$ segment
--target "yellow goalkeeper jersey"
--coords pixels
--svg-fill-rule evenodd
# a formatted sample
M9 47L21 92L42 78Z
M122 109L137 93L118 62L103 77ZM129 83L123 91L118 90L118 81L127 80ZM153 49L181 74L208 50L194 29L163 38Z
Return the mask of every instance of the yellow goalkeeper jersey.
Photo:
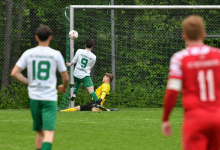
M104 102L107 95L109 95L110 88L110 84L104 83L102 85L97 88L95 92L99 99L100 97L102 100L101 104L102 106Z

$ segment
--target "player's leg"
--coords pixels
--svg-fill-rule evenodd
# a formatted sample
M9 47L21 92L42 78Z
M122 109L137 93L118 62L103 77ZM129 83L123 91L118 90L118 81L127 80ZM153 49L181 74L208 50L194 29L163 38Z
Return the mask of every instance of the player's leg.
M219 143L220 139L220 110L218 111L216 111L215 114L212 115L208 115L213 117L210 117L214 119L212 119L213 121L212 126L210 128L209 134L209 138L208 138L209 140L207 149L210 150L220 150L220 141Z
M74 89L72 97L70 98L72 101L76 98L77 92L79 88L81 83L80 79L74 76Z
M96 104L96 107L94 107L93 106L92 111L110 111L103 106L104 100L98 99L100 100L97 100L95 104Z
M43 138L42 125L42 119L41 108L42 110L41 105L41 101L35 100L30 99L30 109L33 121L33 130L36 131L35 146L37 150L40 150L42 147Z
M37 150L41 150L44 136L42 129L41 131L36 131L36 135L35 144Z
M91 101L89 101L91 102L85 105L81 105L80 108L81 111L91 111L93 107L93 104L95 104L95 101L93 100Z
M94 91L94 87L92 86L88 87L87 88L87 89L90 94L95 102L99 99L98 98L95 92Z
M92 111L110 111L110 110L105 108L104 106L100 105L96 105L96 107L94 107L93 106Z
M199 120L195 118L190 118L188 119L184 118L182 136L182 142L183 150L207 150L208 140L204 131L203 132L203 128L206 128L203 123L199 122Z
M94 105L95 103L96 102L92 101L90 103L83 105L72 108L67 109L63 110L60 111L62 112L75 111L91 111L93 103Z
M56 124L57 108L57 101L42 101L42 113L43 129L44 137L42 145L42 150L50 150L52 149L52 145L54 136L54 132Z
M80 111L80 106L77 106L73 108L69 108L64 110L59 110L62 112L75 111Z
M219 142L219 137L216 135L219 134L220 131L216 132L212 132L212 130L209 135L208 142L208 144L207 149L210 150L219 150L220 149Z
M84 87L86 87L88 91L92 97L95 102L99 99L98 98L94 91L93 83L91 77L89 76L87 76L82 79L82 80Z
M92 107L92 111L101 111L99 109L94 107L93 109Z
M52 149L52 145L54 137L54 130L44 130L43 132L44 136L42 146L42 150L51 150Z

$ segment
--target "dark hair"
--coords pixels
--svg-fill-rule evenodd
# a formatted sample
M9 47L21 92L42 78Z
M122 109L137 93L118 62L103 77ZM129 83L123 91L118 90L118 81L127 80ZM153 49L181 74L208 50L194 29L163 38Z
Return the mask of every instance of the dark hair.
M86 48L92 48L92 45L93 47L95 43L92 39L88 39L85 44L86 46Z
M110 82L112 82L113 78L114 78L113 74L108 73L104 73L106 74L104 75L108 77Z
M40 41L46 41L49 37L50 35L51 37L52 31L48 26L42 25L44 26L40 26L36 31L36 34L38 37Z

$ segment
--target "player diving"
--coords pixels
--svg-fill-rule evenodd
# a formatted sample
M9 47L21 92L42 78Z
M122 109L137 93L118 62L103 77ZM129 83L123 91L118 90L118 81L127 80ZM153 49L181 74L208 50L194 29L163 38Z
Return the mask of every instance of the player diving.
M110 83L111 83L113 79L113 75L109 73L105 73L104 78L103 76L102 82L103 84L96 89L95 93L98 97L98 100L96 102L92 99L90 102L90 103L84 105L73 107L75 108L64 109L66 110L60 110L61 112L76 111L111 111L114 109L105 109L107 108L103 107L103 103L104 103L106 98L109 94L110 90Z

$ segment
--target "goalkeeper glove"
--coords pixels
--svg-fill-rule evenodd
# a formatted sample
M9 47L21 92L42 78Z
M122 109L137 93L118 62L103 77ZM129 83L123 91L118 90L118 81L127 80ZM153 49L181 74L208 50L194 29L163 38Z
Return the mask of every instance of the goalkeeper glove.
M98 99L96 102L96 104L101 105L102 99Z

